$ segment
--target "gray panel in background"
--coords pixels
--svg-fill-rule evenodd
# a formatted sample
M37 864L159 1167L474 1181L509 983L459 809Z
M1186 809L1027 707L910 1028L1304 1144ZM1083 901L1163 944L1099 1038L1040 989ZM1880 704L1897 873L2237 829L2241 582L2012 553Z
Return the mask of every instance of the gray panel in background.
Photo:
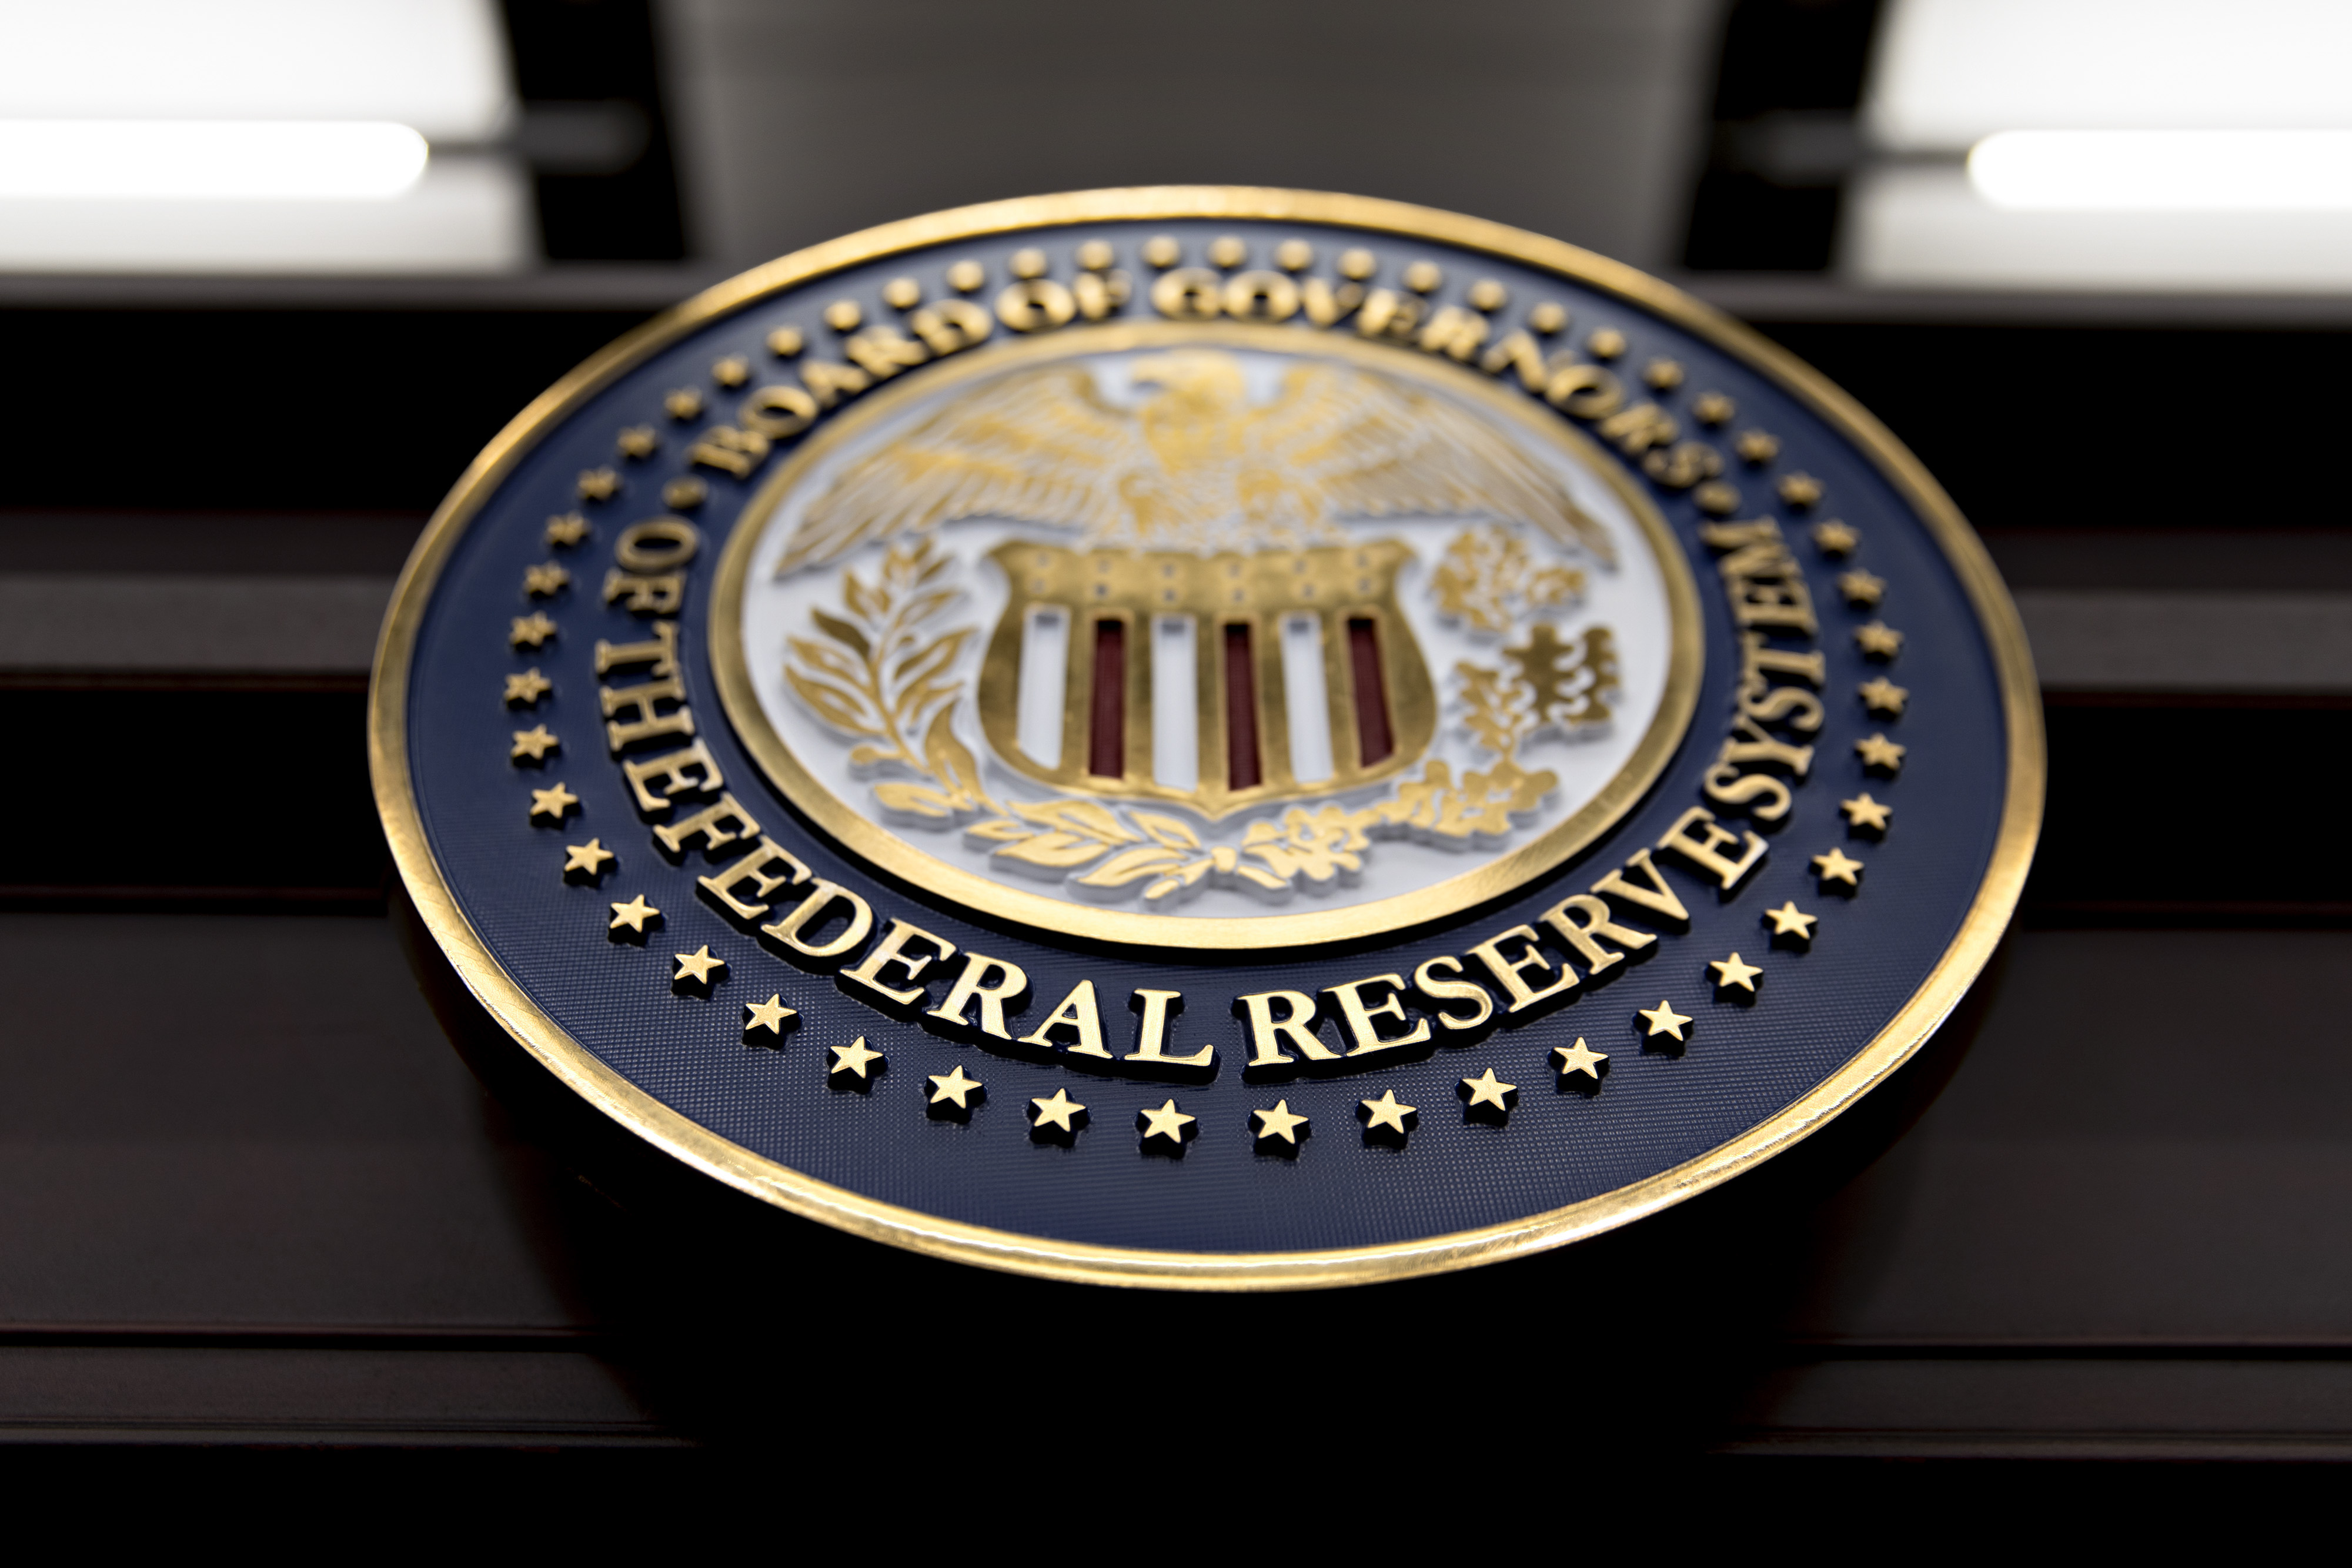
M394 585L389 579L366 576L59 575L0 576L0 670L21 672L131 672L363 675L372 664L375 638Z
M2085 528L2070 529L1987 529L1981 537L2011 591L2109 592L2118 591L2197 593L2352 593L2352 530L2326 528L2141 529Z
M551 1347L535 1350L129 1346L78 1345L0 1345L0 1442L273 1443L352 1445L513 1446L560 1443L567 1447L672 1443L622 1375L589 1353Z
M1013 15L935 0L877 6L851 0L675 0L661 11L682 183L703 254L744 266L876 224L967 203L1083 187L1192 183L1288 185L1422 202L1535 229L1643 267L1664 268L1679 254L1692 164L1718 30L1719 0L1475 0L1437 8L1378 0L1267 5L1253 0L1202 0L1180 9L1047 0Z
M392 584L387 579L337 576L0 576L0 674L131 673L365 675ZM2318 694L2352 693L2352 593L2251 593L2021 590L2016 594L2043 686L2050 690Z
M2045 690L2246 694L2338 694L2352 692L2352 593L2020 591L2014 595Z
M2352 1365L2331 1360L2020 1358L1906 1358L1800 1364L1766 1381L1740 1411L1729 1452L1891 1458L2343 1459L2352 1456Z

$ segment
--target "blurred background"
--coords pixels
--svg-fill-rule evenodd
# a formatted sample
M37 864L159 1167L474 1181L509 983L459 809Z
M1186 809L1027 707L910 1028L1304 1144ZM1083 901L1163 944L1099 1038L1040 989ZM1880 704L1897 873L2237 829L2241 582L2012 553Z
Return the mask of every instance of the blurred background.
M706 277L905 214L1036 191L1192 180L1342 189L1450 206L1561 236L1657 272L1793 275L1853 287L2337 293L2352 281L2352 177L2339 63L2352 46L2352 13L2328 0L1672 0L1633 7L1588 0L1480 0L1443 16L1401 4L1260 5L1195 0L1180 26L1154 9L1030 0L977 14L959 5L724 0L100 0L70 6L0 5L0 268L31 274L520 277L584 262L676 263Z
M1181 181L1285 184L1394 197L1523 225L1668 276L1824 369L1918 451L1986 537L2025 614L2043 683L2053 763L2044 848L2006 964L1900 1135L1763 1228L1772 1260L1696 1285L1721 1311L1655 1439L1713 1462L2352 1458L2352 1070L2333 995L2352 967L2352 850L2324 816L2352 690L2352 528L2326 455L2352 409L2352 6L2328 0L1532 0L1120 5L1059 0L0 0L0 707L14 731L0 883L0 1441L553 1445L730 1441L661 1305L631 1291L647 1244L543 1159L478 1092L416 998L394 934L362 739L366 665L392 578L440 494L512 413L593 349L709 281L839 233L947 205L1055 189ZM1649 1244L1578 1267L1665 1268ZM1551 1289L1522 1264L1480 1291Z

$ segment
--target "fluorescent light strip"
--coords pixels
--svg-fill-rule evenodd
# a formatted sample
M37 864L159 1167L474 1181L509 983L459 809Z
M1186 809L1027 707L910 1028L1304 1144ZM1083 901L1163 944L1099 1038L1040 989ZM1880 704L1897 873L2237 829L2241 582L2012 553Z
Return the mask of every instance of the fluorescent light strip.
M382 201L397 197L417 184L428 160L427 143L415 129L386 121L0 120L0 198L148 200Z
M0 120L384 120L412 126L437 145L488 142L500 135L513 110L504 26L497 0L0 0Z
M1961 152L1983 137L2011 129L2272 130L2329 129L2352 125L2345 63L2352 55L2352 7L2338 0L1888 0L1883 8L1863 118L1873 142L1891 152Z
M2352 131L2021 131L2000 132L1979 142L1969 155L1969 178L1978 193L1995 206L2014 210L2142 212L2283 212L2352 210Z

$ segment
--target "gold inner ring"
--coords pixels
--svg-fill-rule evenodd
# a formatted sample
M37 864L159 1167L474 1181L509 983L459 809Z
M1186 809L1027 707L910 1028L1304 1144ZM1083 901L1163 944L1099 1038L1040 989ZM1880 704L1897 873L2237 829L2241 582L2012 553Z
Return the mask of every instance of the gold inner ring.
M784 795L849 852L898 879L970 908L1042 929L1119 944L1229 950L1371 937L1433 923L1502 898L1568 861L1600 838L1644 796L1673 758L1695 709L1704 655L1696 586L1686 561L1656 507L1615 461L1580 431L1467 371L1415 353L1276 326L1141 322L1064 329L1052 335L971 353L872 396L819 429L748 501L719 565L710 630L712 666L723 706L740 740ZM1105 909L1009 887L949 863L874 822L811 774L775 730L755 692L743 636L742 601L765 523L817 463L918 398L1042 361L1084 355L1204 344L1286 355L1329 355L1379 372L1413 375L1567 452L1574 462L1605 480L1635 520L1659 570L1668 605L1669 661L1659 705L1633 752L1613 778L1563 822L1475 868L1411 893L1341 908L1255 916L1202 916Z

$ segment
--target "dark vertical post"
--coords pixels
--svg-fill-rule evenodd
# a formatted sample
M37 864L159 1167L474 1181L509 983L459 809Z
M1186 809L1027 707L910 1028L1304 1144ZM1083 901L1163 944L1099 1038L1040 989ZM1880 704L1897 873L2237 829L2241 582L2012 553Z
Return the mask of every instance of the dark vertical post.
M1126 684L1125 622L1107 617L1096 622L1092 679L1088 773L1097 777L1116 779L1124 776Z
M1394 750L1375 622L1367 616L1349 619L1348 627L1355 713L1360 741L1360 765L1368 768L1388 758Z
M1261 781L1255 668L1252 653L1250 626L1244 622L1227 623L1223 632L1224 706L1229 788L1236 791L1256 787Z

